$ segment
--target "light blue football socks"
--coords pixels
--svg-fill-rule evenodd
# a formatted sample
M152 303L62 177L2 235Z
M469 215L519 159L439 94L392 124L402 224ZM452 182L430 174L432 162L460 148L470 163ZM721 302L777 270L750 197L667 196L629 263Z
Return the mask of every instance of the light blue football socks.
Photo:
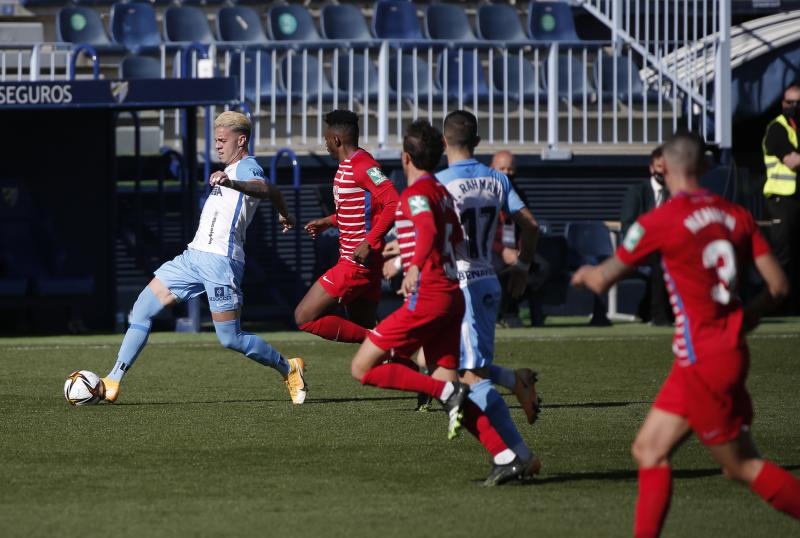
M240 327L240 319L222 322L214 322L216 333L221 344L225 347L242 353L249 358L263 365L276 369L284 378L289 374L290 366L286 359L269 344L259 337L251 333L243 332Z
M516 383L516 377L514 372L512 369L506 368L492 364L490 367L490 378L493 384L506 388L513 391Z
M149 287L145 287L137 298L130 315L130 325L125 335L118 353L117 362L106 377L114 381L120 381L133 364L147 342L151 327L151 319L164 308Z
M469 398L488 416L489 420L511 450L522 459L526 461L531 460L532 454L517 430L504 400L494 387L491 380L485 379L470 386Z

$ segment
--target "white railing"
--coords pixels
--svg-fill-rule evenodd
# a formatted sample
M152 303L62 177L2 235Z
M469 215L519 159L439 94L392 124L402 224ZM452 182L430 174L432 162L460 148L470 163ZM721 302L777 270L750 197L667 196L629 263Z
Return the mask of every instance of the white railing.
M680 99L687 105L687 127L700 131L707 139L712 138L710 129L713 124L713 141L723 148L731 148L732 109L731 101L731 0L576 0L576 2L611 29L614 50L626 45L640 54L644 61L642 75L646 82L664 88L669 92L673 101ZM673 115L673 128L678 125Z

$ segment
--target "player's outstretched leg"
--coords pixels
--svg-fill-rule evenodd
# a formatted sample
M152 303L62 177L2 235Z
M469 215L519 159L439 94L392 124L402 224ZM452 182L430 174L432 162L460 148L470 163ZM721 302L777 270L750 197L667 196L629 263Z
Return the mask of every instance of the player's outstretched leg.
M380 348L367 338L356 354L351 364L351 375L363 384L385 388L413 392L422 392L440 400L444 405L449 417L448 430L448 438L452 439L458 434L463 416L463 406L468 397L469 389L467 385L457 382L442 381L420 373L398 363L386 363L374 366L380 359L386 355L386 351Z
M256 335L242 331L239 318L226 321L214 321L215 330L221 344L225 347L239 352L251 359L263 365L268 366L278 371L284 379L289 390L293 403L300 404L304 402L307 392L307 386L304 379L304 364L301 358L287 360L281 354L265 341Z
M537 420L541 406L541 397L537 394L536 383L538 380L538 373L529 368L522 368L514 370L493 364L490 367L490 377L493 384L509 389L515 395L526 415L529 424L533 424Z
M147 342L151 328L151 320L165 307L149 286L143 289L133 306L130 318L130 325L126 332L119 350L117 359L113 368L102 380L105 387L105 400L113 403L119 395L121 381L127 371L131 368Z
M756 448L749 431L742 431L737 439L723 444L708 446L709 450L714 457L722 466L724 475L728 478L748 484L751 489L774 508L800 520L800 482L792 474L769 461L761 458Z
M297 327L301 330L333 341L353 343L363 342L367 335L367 329L353 322L336 315L324 315L340 301L328 293L319 282L315 282L301 301L297 306L294 314Z

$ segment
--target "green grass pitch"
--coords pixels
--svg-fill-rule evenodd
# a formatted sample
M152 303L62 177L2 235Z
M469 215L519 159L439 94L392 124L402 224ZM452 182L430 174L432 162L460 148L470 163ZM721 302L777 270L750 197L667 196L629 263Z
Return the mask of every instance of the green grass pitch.
M71 409L63 399L62 385L70 370L89 369L103 375L112 364L122 336L0 339L0 536L156 537L161 536L319 536L440 537L455 536L615 537L631 535L637 476L628 447L671 363L670 330L624 324L601 330L581 326L585 320L561 320L546 329L498 330L497 363L538 369L545 406L540 422L528 427L513 395L505 397L524 437L544 461L543 473L533 483L488 489L476 485L489 472L489 460L469 434L448 442L444 413L414 413L414 395L359 386L349 375L349 361L357 347L326 342L300 333L266 333L262 335L288 356L302 355L309 365L309 398L304 406L292 406L279 375L217 345L213 334L192 335L156 334L128 376L117 404ZM800 536L800 525L772 509L744 487L725 481L703 448L692 439L675 456L674 498L664 537ZM800 320L780 319L764 324L750 339L752 362L749 386L756 406L754 436L763 454L797 474L800 467L800 419L797 392Z

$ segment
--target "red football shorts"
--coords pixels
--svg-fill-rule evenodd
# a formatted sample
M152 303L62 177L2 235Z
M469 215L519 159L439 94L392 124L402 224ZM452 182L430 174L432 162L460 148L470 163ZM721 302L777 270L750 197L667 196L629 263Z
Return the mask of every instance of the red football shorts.
M668 377L659 392L652 407L684 417L703 444L710 445L722 444L738 438L743 427L752 425L753 413L752 401L745 385L749 364L749 355L746 349L731 351L727 354L684 367L674 364Z
M381 298L381 271L360 266L347 260L341 260L317 280L328 294L339 299L341 303L346 305L357 299L364 299L370 302L379 303Z
M374 329L368 332L368 338L378 347L389 352L393 357L408 358L416 351L422 347L429 368L434 365L454 370L458 368L460 353L460 330L465 308L464 297L460 289L456 289L451 292L424 292L408 299L401 307L386 318Z

